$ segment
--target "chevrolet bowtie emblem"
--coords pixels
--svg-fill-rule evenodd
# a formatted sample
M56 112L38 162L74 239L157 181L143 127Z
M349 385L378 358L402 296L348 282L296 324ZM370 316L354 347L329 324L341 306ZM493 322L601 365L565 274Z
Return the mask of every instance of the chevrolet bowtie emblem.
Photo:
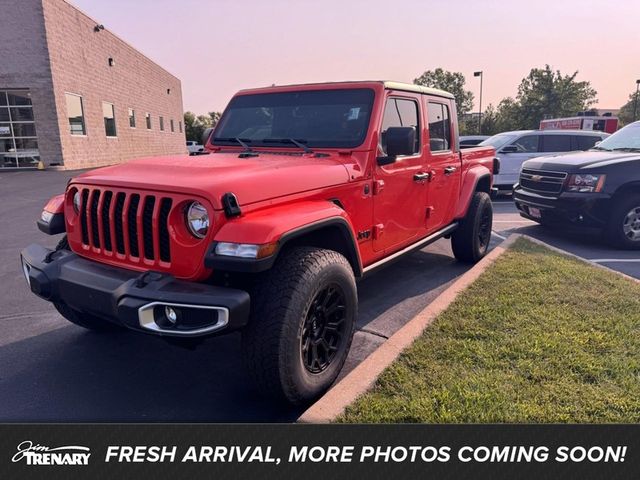
M531 180L537 182L541 181L543 177L540 175L532 175L531 178Z

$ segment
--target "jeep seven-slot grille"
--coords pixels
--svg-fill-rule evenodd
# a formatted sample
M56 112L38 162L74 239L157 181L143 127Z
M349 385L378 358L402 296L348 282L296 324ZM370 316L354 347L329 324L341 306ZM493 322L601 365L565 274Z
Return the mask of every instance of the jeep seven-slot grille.
M522 169L520 176L520 184L523 189L538 193L547 194L557 194L561 192L567 173L528 169Z
M147 260L167 262L171 262L171 252L168 223L172 204L172 198L158 198L154 195L131 194L107 190L83 188L81 192L81 200L80 225L83 244L110 255L115 253L129 257L140 259L141 255Z

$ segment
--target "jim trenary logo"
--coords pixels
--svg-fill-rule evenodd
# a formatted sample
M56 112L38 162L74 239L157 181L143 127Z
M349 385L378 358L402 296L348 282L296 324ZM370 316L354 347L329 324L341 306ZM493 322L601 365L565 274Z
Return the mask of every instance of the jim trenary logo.
M12 458L12 463L23 461L28 465L87 465L91 454L89 447L79 446L61 446L52 448L38 444L34 444L32 441L26 440L18 445L17 451Z

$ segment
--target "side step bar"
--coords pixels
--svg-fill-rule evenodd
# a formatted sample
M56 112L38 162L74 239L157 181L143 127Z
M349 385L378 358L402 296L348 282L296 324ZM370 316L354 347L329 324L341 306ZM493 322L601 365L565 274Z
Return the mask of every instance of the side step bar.
M363 269L363 275L368 273L392 261L397 259L403 255L422 248L440 239L441 238L450 234L457 229L459 223L455 222L440 230L404 248L403 249L368 266Z

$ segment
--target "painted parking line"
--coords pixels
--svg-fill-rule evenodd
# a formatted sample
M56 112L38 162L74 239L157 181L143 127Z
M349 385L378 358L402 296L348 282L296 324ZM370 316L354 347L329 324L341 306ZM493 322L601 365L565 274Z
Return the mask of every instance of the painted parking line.
M604 258L606 259L589 259L589 261L596 263L640 263L640 259L608 259Z

